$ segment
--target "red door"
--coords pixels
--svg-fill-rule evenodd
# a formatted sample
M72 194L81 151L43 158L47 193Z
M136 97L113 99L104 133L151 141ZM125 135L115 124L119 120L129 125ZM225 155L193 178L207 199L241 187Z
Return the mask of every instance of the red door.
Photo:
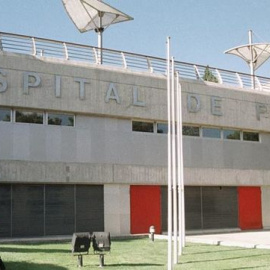
M260 187L238 187L238 193L239 215L239 225L242 230L251 229L261 229L262 227L262 221L261 200L261 191Z
M130 186L131 220L131 234L145 233L149 233L149 227L153 225L155 226L156 233L161 233L161 190L160 186Z

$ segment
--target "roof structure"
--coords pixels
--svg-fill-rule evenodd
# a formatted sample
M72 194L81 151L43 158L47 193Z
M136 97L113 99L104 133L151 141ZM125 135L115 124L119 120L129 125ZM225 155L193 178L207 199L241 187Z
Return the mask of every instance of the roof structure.
M62 0L64 6L69 16L73 22L80 32L84 32L94 30L98 33L98 47L101 49L103 46L102 34L105 29L111 25L117 23L134 19L126 14L98 0ZM102 50L100 50L99 58L99 62L102 63Z
M241 57L250 67L251 71L251 75L254 75L254 71L256 70L264 63L269 59L270 55L270 43L253 43L253 35L252 30L249 30L249 43L247 44L235 47L224 52L225 53L232 54Z
M224 52L225 53L232 54L238 56L244 60L250 67L250 73L252 77L252 83L254 89L255 87L255 79L254 81L255 70L256 70L269 59L270 55L270 43L253 43L252 32L252 30L249 30L249 42L248 44L235 47Z
M73 22L80 32L84 32L101 28L106 28L112 24L113 24L125 21L132 20L133 18L126 14L98 0L62 0L64 6L68 14Z
M263 63L267 61L270 56L270 43L255 43L251 44L248 44L232 48L224 52L226 53L235 55L240 57L244 60L249 64L253 64L254 70L254 71L258 69Z

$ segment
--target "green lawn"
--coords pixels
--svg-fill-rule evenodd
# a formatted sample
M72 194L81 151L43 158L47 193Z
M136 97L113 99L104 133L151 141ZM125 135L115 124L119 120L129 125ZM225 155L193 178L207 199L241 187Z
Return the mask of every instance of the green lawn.
M188 243L184 250L183 254L180 258L179 263L173 269L189 269L204 270L220 269L224 270L235 269L270 269L270 250L256 249L248 249L232 247L216 246L201 244L192 244ZM7 270L65 270L78 269L77 264L77 257L71 255L71 243L58 243L20 244L0 244L0 254L6 266ZM112 240L111 254L105 255L105 269L162 269L167 269L167 242L163 240L157 240L153 243L148 238L143 239ZM83 257L83 269L99 269L99 256L93 255L91 247L90 255Z

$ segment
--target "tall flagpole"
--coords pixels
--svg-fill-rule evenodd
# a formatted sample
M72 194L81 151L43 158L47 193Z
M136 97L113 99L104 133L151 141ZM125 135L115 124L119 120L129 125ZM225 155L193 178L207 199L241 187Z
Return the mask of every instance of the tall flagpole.
M182 251L185 244L185 221L184 198L184 183L183 170L184 172L183 163L183 150L182 127L182 96L181 85L179 79L179 73L176 74L177 80L177 134L177 166L178 188L178 222L179 232L178 251L178 255L182 255Z
M178 194L178 229L179 233L178 242L178 255L182 255L182 243L181 239L182 235L181 212L182 209L181 204L182 204L181 197L181 171L180 164L181 166L180 155L180 134L182 125L180 122L181 99L180 94L181 96L179 84L179 75L177 72L176 77L177 77L176 82L177 84L176 89L177 109L176 107L177 123L177 170L177 174Z
M168 125L168 132L167 136L168 140L168 264L168 270L172 270L172 189L171 168L171 102L170 89L171 89L170 80L170 37L167 37L167 103Z
M173 248L174 246L173 253L173 258L174 264L178 263L177 242L177 194L176 173L176 125L175 127L176 119L176 112L175 107L176 109L175 102L176 104L175 95L175 74L174 59L172 56L171 65L172 65L171 70L171 78L172 82L171 87L171 110L172 120L171 118L172 126L172 172L173 194L173 233L174 231L173 238Z

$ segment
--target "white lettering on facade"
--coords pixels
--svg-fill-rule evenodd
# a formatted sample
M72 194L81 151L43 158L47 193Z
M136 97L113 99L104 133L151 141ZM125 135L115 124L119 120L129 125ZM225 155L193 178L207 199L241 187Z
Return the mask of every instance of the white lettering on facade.
M37 87L39 86L41 82L41 78L40 77L37 73L31 72L24 72L23 75L23 94L29 95L29 88L32 87Z
M261 120L261 117L262 115L266 118L270 117L269 116L267 108L265 104L260 103L256 103L256 116L257 120Z
M56 98L60 98L61 96L61 76L57 76L56 74L55 79L55 96Z
M188 112L195 113L196 113L200 110L201 106L200 101L200 97L198 95L188 94L187 105Z
M8 85L6 79L2 78L0 78L0 85L1 85L0 89L0 93L2 93L6 91L8 87ZM0 74L4 77L8 76L7 75L7 72L4 71L0 69Z
M87 79L79 78L74 78L74 81L79 83L80 87L79 88L79 98L82 100L86 99L85 98L85 85L86 83L90 83Z
M42 79L40 74L33 72L21 71L23 81L22 92L25 95L29 95L30 88L36 88L40 87L42 83ZM202 110L201 97L200 95L196 94L187 93L187 111L190 113L197 113ZM210 114L217 116L223 116L222 107L222 97L212 96L210 98ZM107 89L105 98L105 102L108 103L112 100L116 102L116 104L121 104L121 99L118 92L117 88L114 83L109 83L109 87ZM144 107L146 106L146 104L142 97L142 94L138 86L132 86L132 101L131 105L135 106ZM263 118L269 118L269 113L268 104L260 103L255 103L255 108L256 118L259 122ZM74 82L79 83L79 100L85 100L86 96L86 84L90 84L92 82L84 78L79 78L75 77L77 78L73 78ZM9 73L5 70L0 68L0 93L1 95L8 91L9 87L7 78ZM54 94L56 98L62 98L62 77L59 75L51 75L54 76ZM12 79L11 82L12 85Z
M120 98L118 94L118 92L116 88L113 83L110 83L109 87L106 94L105 101L107 103L111 100L115 100L116 102L116 103L120 104Z
M133 105L136 106L145 107L145 102L141 101L139 101L139 97L138 88L137 86L133 86Z

